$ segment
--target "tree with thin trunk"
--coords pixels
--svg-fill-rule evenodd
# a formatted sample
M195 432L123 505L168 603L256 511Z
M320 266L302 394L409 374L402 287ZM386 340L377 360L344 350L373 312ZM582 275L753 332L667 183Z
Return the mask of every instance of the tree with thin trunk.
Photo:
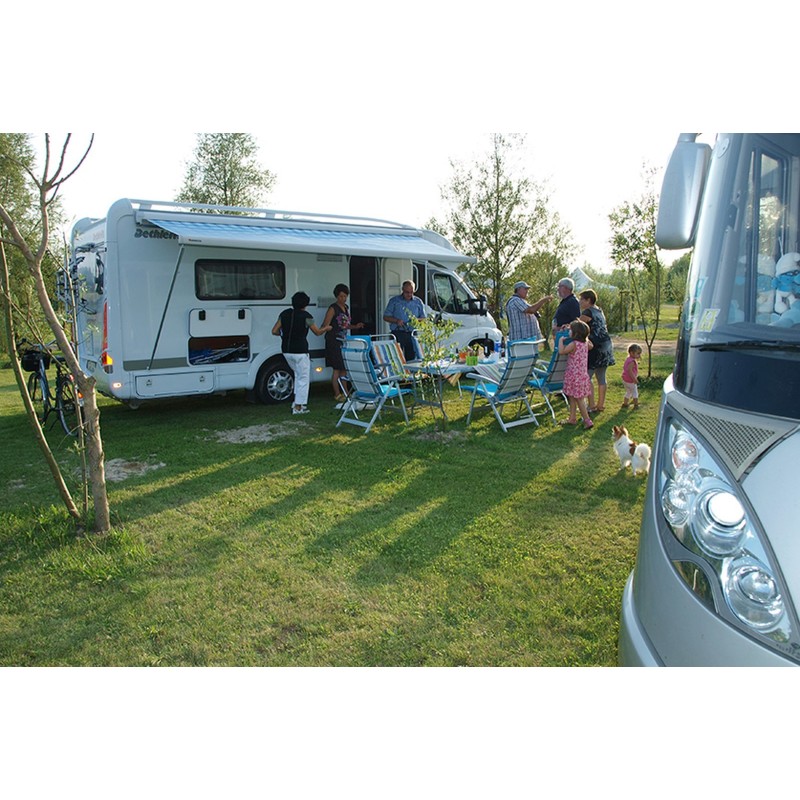
M645 183L644 191L638 200L632 202L626 201L609 214L612 233L610 241L612 261L627 271L634 300L636 317L642 325L642 332L648 354L648 377L652 376L652 346L658 332L664 280L664 267L660 260L655 238L657 211L657 201L653 185L655 173L655 168L645 166L643 175Z
M53 307L43 274L43 264L48 253L51 234L50 210L63 184L77 171L88 155L93 142L93 137L73 168L66 166L71 134L67 134L59 152L52 152L49 134L45 134L44 163L40 173L36 173L29 163L15 161L13 155L0 153L1 158L8 159L25 173L32 187L38 213L37 228L27 228L20 223L19 216L0 198L0 246L17 248L24 259L45 319L68 368L74 377L78 395L82 397L83 439L86 449L94 515L94 530L101 533L110 530L110 513L105 479L104 454L100 430L100 415L94 378L85 375L82 371L69 333ZM78 520L80 515L66 488L48 446L25 385L14 346L14 304L4 251L3 266L2 298L11 359L28 415L37 434L37 440L45 453L69 513Z
M187 166L182 188L176 199L180 202L221 205L239 207L257 207L265 200L275 181L275 176L268 170L260 166L257 160L258 146L253 136L247 133L198 133L193 160Z
M545 205L541 197L541 188L514 166L514 155L524 142L523 136L492 134L491 150L484 159L470 168L451 161L453 176L449 184L441 190L442 198L450 206L444 222L432 221L435 229L448 235L458 251L478 258L476 265L464 267L464 274L475 290L488 296L490 311L497 316L505 290L522 257L531 247L537 229L546 223Z

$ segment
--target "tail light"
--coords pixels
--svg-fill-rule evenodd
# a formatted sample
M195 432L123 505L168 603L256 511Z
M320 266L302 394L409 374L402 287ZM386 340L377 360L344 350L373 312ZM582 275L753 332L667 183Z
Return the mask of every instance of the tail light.
M113 372L113 359L108 350L108 304L104 302L103 319L103 332L101 356L100 360L103 371L109 374Z

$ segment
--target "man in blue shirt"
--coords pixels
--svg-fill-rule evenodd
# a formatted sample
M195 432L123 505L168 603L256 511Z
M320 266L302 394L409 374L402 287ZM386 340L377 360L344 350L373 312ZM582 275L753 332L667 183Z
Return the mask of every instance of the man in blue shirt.
M416 349L414 345L412 333L415 319L423 319L425 315L422 301L414 295L415 285L411 280L404 282L401 287L402 293L391 298L384 312L383 319L390 324L390 330L402 347L406 360L414 360L416 356Z
M570 278L566 277L559 280L557 287L557 293L561 300L554 317L553 324L553 332L566 329L570 323L579 318L581 314L580 304L577 298L574 294L574 281Z

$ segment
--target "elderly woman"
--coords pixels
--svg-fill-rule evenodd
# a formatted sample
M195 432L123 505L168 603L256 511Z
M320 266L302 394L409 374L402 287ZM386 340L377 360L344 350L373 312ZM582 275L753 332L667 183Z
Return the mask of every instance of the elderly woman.
M591 288L579 293L579 301L581 314L580 319L590 326L589 339L593 345L588 358L588 371L590 379L596 378L598 397L595 406L593 384L590 392L588 405L590 412L604 411L607 386L606 381L606 371L607 367L615 364L612 341L608 331L604 312L596 305L597 295Z
M330 327L325 336L325 352L326 366L332 367L332 388L335 401L343 401L345 396L341 394L340 381L346 374L341 351L342 341L351 330L359 330L364 328L364 323L353 323L347 303L350 291L348 286L340 283L334 287L333 294L335 301L327 309L323 322L323 327Z

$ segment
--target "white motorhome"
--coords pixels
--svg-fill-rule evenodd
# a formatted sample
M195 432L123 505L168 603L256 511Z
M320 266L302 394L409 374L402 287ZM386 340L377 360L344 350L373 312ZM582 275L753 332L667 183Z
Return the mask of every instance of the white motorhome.
M694 134L681 134L665 173L656 232L658 245L672 249L694 247L673 375L665 382L649 475L636 564L623 593L619 658L622 665L673 666L787 666L800 664L800 493L796 476L800 459L800 134L718 133L712 147Z
M294 293L303 290L313 299L308 309L320 326L337 283L349 285L352 318L365 323L364 334L389 332L382 313L390 297L400 293L403 280L413 280L428 313L453 318L460 324L451 343L458 346L490 340L496 345L502 337L482 298L475 297L455 271L459 264L475 263L435 232L382 220L307 213L124 199L113 204L104 219L82 219L72 227L70 263L61 281L60 298L74 310L76 347L83 370L97 379L98 391L135 406L148 399L207 394L245 388L250 398L265 403L283 402L292 396L293 376L280 352L280 340L270 330ZM311 338L312 380L330 380L330 369L324 366L324 340Z

